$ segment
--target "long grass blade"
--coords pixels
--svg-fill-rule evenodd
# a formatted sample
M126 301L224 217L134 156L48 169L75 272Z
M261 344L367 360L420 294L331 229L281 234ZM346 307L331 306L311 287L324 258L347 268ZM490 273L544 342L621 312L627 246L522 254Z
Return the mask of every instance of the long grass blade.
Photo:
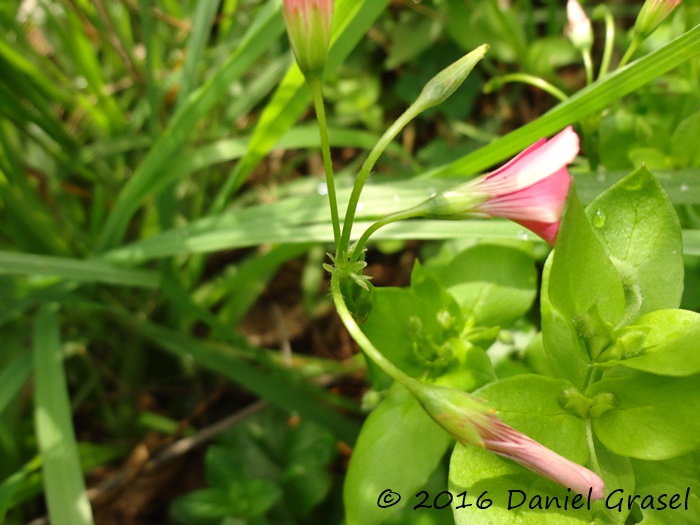
M39 309L35 319L33 356L35 375L35 420L38 445L43 458L43 474L46 499L51 522L56 524L77 525L93 525L92 511L89 502L81 469L74 429L61 351L57 308L52 305L45 305Z

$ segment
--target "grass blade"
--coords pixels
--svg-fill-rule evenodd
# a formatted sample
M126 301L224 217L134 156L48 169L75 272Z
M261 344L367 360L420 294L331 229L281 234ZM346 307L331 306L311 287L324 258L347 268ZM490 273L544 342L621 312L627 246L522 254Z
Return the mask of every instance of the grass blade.
M43 458L43 471L45 492L49 515L52 523L71 525L93 525L92 512L85 488L72 421L72 417L61 351L57 310L56 306L46 305L40 308L35 318L33 351L35 375L35 420L38 445Z
M150 270L122 268L103 261L74 259L58 257L28 254L0 251L0 274L53 276L83 282L101 282L129 286L151 288L159 287L160 277L158 273Z
M29 354L23 354L12 361L4 367L0 373L0 416L4 410L12 399L16 396L28 378L31 371L31 358Z

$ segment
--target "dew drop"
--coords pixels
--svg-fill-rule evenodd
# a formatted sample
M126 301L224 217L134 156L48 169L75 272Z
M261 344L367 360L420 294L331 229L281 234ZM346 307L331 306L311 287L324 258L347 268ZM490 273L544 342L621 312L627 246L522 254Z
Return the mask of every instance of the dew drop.
M428 194L429 199L430 198L434 197L437 193L436 189L432 187L427 190Z
M606 214L600 209L598 209L595 214L592 221L594 227L598 228L602 228L604 226L606 219Z
M328 188L326 183L324 182L318 184L317 189L318 194L323 195L327 195L328 193Z
M523 230L520 230L517 236L520 240L528 240L529 238L528 232Z
M682 185L681 183L680 190L682 192L687 192L689 190L689 186L685 183L683 183Z

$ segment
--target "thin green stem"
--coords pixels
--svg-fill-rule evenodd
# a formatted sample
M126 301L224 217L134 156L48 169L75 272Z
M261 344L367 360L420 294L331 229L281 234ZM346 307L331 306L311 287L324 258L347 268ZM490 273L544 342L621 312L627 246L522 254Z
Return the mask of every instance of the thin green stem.
M384 226L397 221L416 217L422 215L417 206L415 207L392 214L380 219L371 225L362 235L354 247L351 256L351 264L357 261L361 255L363 250L371 235Z
M513 73L491 79L483 88L484 93L489 93L499 88L506 83L518 82L534 86L548 93L563 102L568 100L568 96L562 91L542 78L524 73Z
M372 169L381 155L391 142L398 134L419 112L413 104L398 118L382 136L376 144L363 164L359 173L355 181L348 205L345 216L340 244L339 256L343 256L348 250L352 228L354 221L357 207L363 187L370 174Z
M605 42L603 54L599 71L598 78L604 77L609 71L614 46L615 32L615 23L614 18L609 8L604 4L600 4L595 10L593 14L595 18L603 17L605 24Z
M636 32L630 45L622 59L618 65L618 69L624 67L629 61L634 53L637 49L641 42L641 40Z
M338 278L334 274L331 279L331 293L338 313L343 323L353 339L356 341L366 356L370 359L388 375L395 380L412 391L414 390L414 384L416 381L408 376L385 357L373 344L362 331L357 323L348 309L343 296Z
M319 127L322 153L325 171L326 182L329 200L336 253L339 253L340 247L340 222L332 163L330 152L330 145L328 137L328 130L325 112L325 108L322 91L322 78L318 76L307 78L307 83L311 91Z
M593 81L593 66L591 54L590 49L585 49L582 53L583 60L586 73L586 77L587 85L590 85Z

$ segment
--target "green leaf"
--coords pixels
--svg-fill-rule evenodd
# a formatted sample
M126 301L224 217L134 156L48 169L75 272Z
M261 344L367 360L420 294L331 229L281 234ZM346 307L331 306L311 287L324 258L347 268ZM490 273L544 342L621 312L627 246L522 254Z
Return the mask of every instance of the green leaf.
M451 441L451 437L431 419L412 395L400 385L394 385L384 400L372 412L363 426L351 459L344 487L344 497L347 525L376 525L383 522L412 501L411 496L423 487L443 457ZM402 495L401 502L390 508L378 508L378 501L383 492L388 489Z
M627 494L631 494L635 493L636 482L635 477L636 473L629 458L617 455L608 450L599 440L593 438L589 446L593 445L594 448L591 455L595 455L597 466L596 470L600 475L605 483L606 495L610 495L614 490L619 489L623 490ZM620 511L609 512L613 520L619 523L625 523L629 512L628 508L624 508Z
M413 294L410 290L392 287L375 288L372 309L369 317L362 326L362 330L377 348L393 363L410 376L417 377L428 371L431 366L447 365L441 361L440 348L444 342L441 326L438 322L437 314L426 301Z
M652 174L645 168L640 168L604 192L587 207L586 212L596 232L621 275L628 306L628 316L632 316L630 320L655 310L679 307L683 289L683 267L681 229L674 207Z
M35 376L35 421L38 446L43 458L43 477L49 516L53 523L64 523L74 525L93 525L93 519L82 473L72 420L71 408L63 365L57 312L55 306L47 305L40 308L35 319L33 352Z
M604 249L594 232L574 191L570 194L557 239L557 244L552 256L551 268L546 289L552 308L560 313L567 322L571 322L579 336L584 340L590 355L595 358L599 352L609 344L613 328L622 320L625 307L625 300L622 283L617 270L606 254ZM551 343L545 331L545 349Z
M645 519L640 523L646 525L667 524L671 523L675 525L695 525L700 522L700 481L698 475L700 468L697 458L692 456L687 456L663 461L653 461L631 460L637 480L637 486L636 493L643 496L648 495L656 496L655 508L648 507L640 509ZM681 495L673 504L679 508L672 509L668 506L674 494ZM687 510L685 506L686 490L690 490ZM620 493L618 493L615 501L610 504L618 504ZM662 502L658 496L666 494L666 498ZM661 508L661 503L665 503L667 508ZM640 504L644 501L640 498L636 501ZM621 496L630 495L626 493Z
M532 256L527 250L505 245L481 243L460 252L445 266L435 272L439 281L457 301L468 319L478 326L508 326L529 310L536 295L537 274Z
M674 164L678 167L690 167L700 165L700 151L696 146L694 138L700 135L700 112L696 112L689 116L679 123L671 139L671 146Z
M588 458L586 433L584 421L562 406L561 400L565 391L573 388L572 384L565 380L529 374L524 374L511 377L491 383L474 392L474 396L485 401L490 406L495 409L498 415L504 422L536 440L545 446L579 464L585 464Z
M591 362L588 353L569 318L565 317L561 312L553 307L549 297L549 285L554 252L552 252L545 263L543 271L541 292L540 296L542 335L542 346L547 359L546 366L552 373L551 375L569 380L575 385L581 388L584 384Z
M576 495L551 481L525 469L517 464L476 446L465 446L457 444L450 460L449 489L455 497L452 505L456 525L542 525L584 525L609 523L601 501L591 503L591 511L586 509L586 498L576 501L577 509L571 508ZM556 497L561 509L554 502L548 512L545 508L547 498ZM523 499L523 492L527 500L519 506ZM563 509L566 501L568 509ZM465 504L470 506L458 508Z
M672 376L687 376L700 373L700 353L697 348L700 340L700 314L686 310L672 309L654 311L641 317L625 329L625 333L639 334L632 342L631 346L625 345L625 338L621 337L610 351L621 356L599 364L605 367L619 365L654 374Z
M700 404L700 377L696 375L685 378L671 378L635 372L623 376L605 379L593 384L586 392L587 397L592 398L596 395L613 396L613 407L593 420L593 428L597 436L604 445L616 454L643 459L658 460L676 457L689 452L700 446L700 420L697 416L697 408Z

